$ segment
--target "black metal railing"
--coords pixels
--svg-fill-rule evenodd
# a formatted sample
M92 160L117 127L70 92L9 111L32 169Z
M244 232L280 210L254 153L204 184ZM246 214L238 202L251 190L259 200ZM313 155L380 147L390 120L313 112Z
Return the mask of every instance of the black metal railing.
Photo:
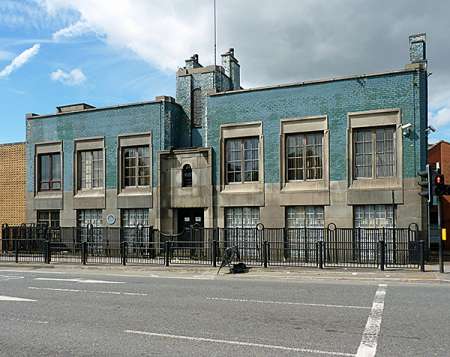
M192 228L176 234L168 234L149 227L116 228L104 227L73 227L51 228L41 225L2 226L1 260L15 262L79 263L86 264L155 264L160 265L181 264L217 265L222 259L225 249L236 246L239 250L241 261L250 266L290 266L327 268L325 267L366 268L416 268L423 267L425 254L423 241L419 241L420 232L413 228L379 228L375 229L353 228L337 228L333 223L324 228L265 228L261 225L254 228Z

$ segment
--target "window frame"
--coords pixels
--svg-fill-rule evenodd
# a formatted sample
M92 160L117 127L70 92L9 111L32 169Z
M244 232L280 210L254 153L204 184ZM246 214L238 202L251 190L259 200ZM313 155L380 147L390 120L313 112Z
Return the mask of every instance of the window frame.
M134 228L140 225L144 227L150 226L150 214L149 209L145 208L129 208L125 209L120 209L120 224L122 228ZM130 218L133 218L135 222L139 221L138 223L132 224L130 222Z
M151 146L150 144L145 144L141 145L137 144L138 145L133 145L121 146L120 151L120 158L121 166L120 164L121 187L122 190L145 189L151 186L152 175ZM137 155L133 157L136 161L136 163L133 167L135 173L134 177L135 185L127 185L126 182L127 177L133 177L131 176L126 176L126 169L132 166L126 166L126 162L125 153L128 150L134 150ZM142 158L147 159L147 164L149 165L141 166L139 165L139 161L141 158L139 149L147 149L148 156L142 156ZM148 175L139 176L139 172L141 168L143 169L148 168ZM143 178L148 178L148 184L144 185L139 184L141 176Z
M352 180L362 180L385 179L393 178L397 177L398 164L397 161L397 131L395 125L382 125L384 126L364 127L360 127L352 129L352 150L353 154L352 161ZM378 154L379 156L378 148L377 131L382 130L385 134L388 129L392 129L392 150L391 154L392 164L392 175L386 176L379 176L378 173ZM368 143L369 141L356 141L356 137L358 133L370 133L370 159L370 166L364 166L366 167L370 167L371 176L357 176L357 155L367 156L368 154L364 152L364 153L357 154L356 147L357 144L361 144ZM385 154L386 150L382 153Z
M45 152L37 154L37 192L58 192L62 191L62 170L61 159L62 157L61 152ZM43 189L42 186L43 181L42 180L42 163L41 159L46 156L50 157L49 158L49 180L45 182L48 184L48 189ZM54 174L53 169L54 169L54 165L53 161L55 156L59 156L59 163L58 167L59 173L59 179L53 179ZM57 183L59 184L59 188L53 188L53 185Z
M256 206L242 206L237 207L224 207L224 224L226 229L256 229L256 227L261 221L261 214L260 207ZM227 224L231 221L236 222L240 216L240 220L239 224ZM255 224L245 224L246 218L253 222Z
M390 204L365 204L361 205L353 205L353 224L354 228L370 229L389 228L393 228L396 220L396 216L397 206ZM374 223L373 225L369 224L366 226L362 226L361 224L364 220L373 221ZM387 225L381 225L377 224L379 219L384 219ZM382 210L385 215L381 218L379 214ZM357 211L361 210L363 214Z
M325 228L325 207L322 205L296 205L294 206L286 206L286 228L290 229L299 228ZM293 216L292 212L299 216L299 214L304 216L303 222L299 225L290 225L289 222L299 219L291 216ZM323 224L315 224L320 221ZM311 215L313 216L313 220L310 219ZM299 212L293 212L297 210ZM310 222L314 222L313 224Z
M37 210L36 222L39 224L46 223L48 228L59 228L60 226L60 211L58 210ZM40 218L40 215L42 215L47 213L48 217L44 219ZM58 216L57 220L54 220L52 216L53 214L57 214ZM52 223L57 223L53 226Z
M193 186L193 181L192 166L188 163L187 163L182 166L181 175L181 186L184 188L189 188ZM187 174L190 173L190 177L186 177L185 174Z
M260 182L260 140L259 136L255 135L239 137L231 137L224 140L224 180L225 185L230 185L251 183L255 183ZM229 155L228 144L232 142L237 142L239 149L234 151L239 153L239 160L230 160ZM230 171L228 167L228 162L240 162L240 170ZM229 173L233 172L235 176L240 174L240 181L229 181ZM255 152L257 155L256 160L253 156L250 160L246 160L246 151ZM246 170L246 162L256 163L256 169L250 170ZM251 140L255 140L257 145L255 149L255 147L246 148L246 142ZM248 173L253 176L256 172L256 180L246 180L246 174Z
M299 132L293 133L289 133L285 134L285 145L284 149L285 161L285 173L286 182L295 182L314 181L323 180L325 172L324 156L324 142L325 134L323 130L322 131L317 131ZM321 173L320 177L308 178L308 170L313 170L317 173L319 166L315 166L312 168L308 168L307 161L308 158L307 153L308 142L307 137L310 136L320 136L320 145L315 143L314 146L320 146L320 158L321 164L320 169ZM302 152L301 156L296 156L294 160L302 159L302 168L295 167L290 169L289 164L290 161L289 156L289 139L296 137L300 137L302 142L300 147ZM296 178L294 179L289 179L289 174L292 170L296 171L301 170L303 178L301 179Z
M90 149L81 149L76 151L77 165L76 186L78 192L81 192L97 190L101 190L105 188L105 165L104 148L94 148ZM83 187L83 182L87 182L87 180L83 180L83 154L87 154L85 153L90 153L91 169L90 167L91 174L90 183L90 187ZM94 160L94 153L99 153L100 161L98 158ZM94 186L95 179L99 182L98 186ZM100 163L99 167L95 169L95 163ZM97 177L95 174L96 170L98 173Z

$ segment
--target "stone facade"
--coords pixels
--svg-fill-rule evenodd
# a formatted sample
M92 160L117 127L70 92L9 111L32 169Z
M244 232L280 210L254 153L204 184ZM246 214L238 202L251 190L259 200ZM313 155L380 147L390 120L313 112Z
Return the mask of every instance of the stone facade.
M8 144L0 145L0 224L19 225L26 222L25 196L26 178L25 143ZM0 233L0 239L2 238ZM0 246L1 249L1 241Z
M180 214L189 209L204 210L200 221L207 227L226 227L226 209L234 207L250 207L259 209L259 220L267 227L282 227L286 226L288 206L324 206L324 224L333 223L341 227L354 226L355 206L382 205L394 207L395 226L407 227L411 222L423 226L423 211L416 175L426 165L427 149L427 81L426 58L418 55L418 46L425 46L424 36L410 39L411 61L405 69L377 74L346 77L242 90L240 83L240 68L233 49L222 55L222 66L202 66L196 54L177 73L176 100L170 97L157 97L156 101L105 108L77 105L52 115L29 114L27 121L27 156L29 170L27 174L27 216L29 222L35 222L39 210L51 209L61 211L61 226L75 226L77 210L101 209L105 226L108 216L119 217L124 209L148 209L149 224L166 232L177 232L180 228ZM362 128L379 128L392 127L395 169L391 177L360 180L353 179L353 133ZM322 132L323 178L292 183L286 177L286 139L291 133ZM121 147L127 143L145 143L151 147L151 187L131 191L122 189ZM226 165L225 143L229 140L249 137L257 139L255 181L229 184L225 178ZM104 152L104 187L87 193L77 190L77 153L88 148ZM59 192L40 192L37 186L37 156L52 150L62 153L63 189ZM183 187L183 169L188 164L192 187ZM120 226L120 219L109 219L109 226Z

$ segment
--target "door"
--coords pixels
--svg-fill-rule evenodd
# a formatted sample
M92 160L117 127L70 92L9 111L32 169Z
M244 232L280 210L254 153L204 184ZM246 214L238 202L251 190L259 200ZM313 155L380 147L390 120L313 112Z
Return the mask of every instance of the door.
M190 230L193 226L201 228L205 227L204 226L204 208L185 208L183 209L178 209L178 232L181 232L185 230Z
M185 209L178 209L178 233L181 235L176 239L181 243L177 243L177 247L183 251L183 254L190 254L190 258L200 255L203 244L203 232L202 228L204 227L204 208L187 208Z

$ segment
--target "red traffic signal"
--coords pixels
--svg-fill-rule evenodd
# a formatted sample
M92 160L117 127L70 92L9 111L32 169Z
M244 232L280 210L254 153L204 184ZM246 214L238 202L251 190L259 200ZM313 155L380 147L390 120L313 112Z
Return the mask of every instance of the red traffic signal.
M445 184L444 175L440 174L437 174L435 177L434 181L435 187L435 195L437 196L441 196L446 194L447 188Z
M435 177L435 185L443 185L445 184L444 175L440 174L437 174Z

